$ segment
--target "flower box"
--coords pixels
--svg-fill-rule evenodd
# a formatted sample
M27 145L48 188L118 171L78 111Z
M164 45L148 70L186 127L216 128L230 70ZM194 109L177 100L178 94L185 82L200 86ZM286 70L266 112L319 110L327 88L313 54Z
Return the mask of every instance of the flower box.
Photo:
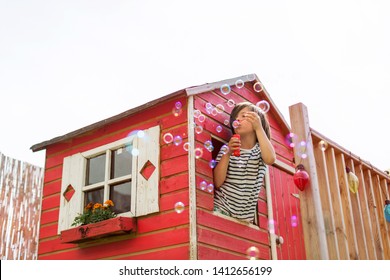
M95 223L85 225L81 226L62 231L60 238L62 243L79 243L107 236L122 234L127 233L134 231L136 226L134 218L126 217L116 217L110 219Z

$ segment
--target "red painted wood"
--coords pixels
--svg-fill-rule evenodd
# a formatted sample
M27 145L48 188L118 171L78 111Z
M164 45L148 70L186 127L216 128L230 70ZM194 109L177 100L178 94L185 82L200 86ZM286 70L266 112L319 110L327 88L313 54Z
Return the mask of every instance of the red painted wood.
M58 195L54 195L56 196L44 197L42 200L42 210L45 210L52 209L59 206L60 202L60 197Z
M197 207L203 208L207 210L211 210L212 211L214 207L214 192L210 192L206 190L203 190L197 189L196 195L197 201Z
M129 239L115 241L115 242L106 243L102 240L91 241L86 243L85 247L81 247L75 244L66 244L60 243L59 239L55 239L40 243L39 250L39 255L38 259L43 260L48 260L52 259L61 260L95 260L111 258L116 258L123 255L137 253L141 254L151 250L158 250L165 251L164 247L168 247L183 244L188 244L189 240L189 233L188 228L172 228L172 229L145 235L129 235ZM55 254L46 254L51 252L55 252ZM112 237L114 239L120 237Z
M40 224L42 225L54 222L58 222L59 214L59 209L53 209L55 210L43 211L41 214Z
M242 260L247 259L243 254L239 255L232 252L221 251L224 249L220 248L212 248L201 245L198 245L198 260Z
M160 182L160 195L164 195L164 194L180 190L181 189L188 189L189 183L189 177L188 173L183 173L181 174L172 176L168 178L162 178Z
M160 161L162 161L176 157L181 156L186 156L188 155L188 151L185 150L183 146L186 141L187 143L188 139L185 139L180 145L176 146L176 145L172 143L165 145L161 146L160 155Z
M198 225L203 225L201 226L209 227L215 230L229 234L234 235L240 238L267 245L269 244L269 237L268 232L264 231L260 229L255 229L246 225L228 220L221 217L205 211L198 209L197 214Z
M197 227L199 228L197 229L198 237L198 241L201 243L208 244L209 246L213 246L217 248L222 248L245 256L247 251L251 246L256 246L259 250L259 259L268 260L270 259L270 248L262 244L251 241L239 239L227 234L223 234L219 232Z
M54 194L58 194L61 190L61 180L57 180L49 183L44 184L43 189L43 197L49 196Z
M40 227L39 236L40 240L50 237L54 236L58 236L57 235L58 224L56 223L54 224L44 225Z
M183 155L185 156L180 156L175 158L169 159L165 161L161 162L161 166L160 169L161 173L160 177L166 177L183 172L188 171L188 162L187 155Z
M152 216L138 217L137 220L137 233L139 234L175 227L184 225L189 224L189 216L188 207L186 204L186 209L182 213L178 213L174 211L174 205L172 208L172 212L166 212L157 214Z
M85 241L102 237L128 233L136 229L136 223L134 218L124 217L117 217L114 218L91 224L80 226L66 230L61 232L60 237L62 243L80 243Z
M160 212L169 211L173 210L174 206L177 202L181 202L185 204L184 205L188 206L189 202L188 186L187 184L186 188L179 192L172 192L168 194L162 196L161 195L159 207L160 205Z
M116 258L114 259L123 260L188 260L190 256L189 255L189 248L188 244L183 246L172 248L163 248L163 250L155 251L141 254L137 253L134 254L126 257Z
M61 165L48 170L47 169L45 170L44 183L47 183L56 180L60 179L62 175L62 165Z

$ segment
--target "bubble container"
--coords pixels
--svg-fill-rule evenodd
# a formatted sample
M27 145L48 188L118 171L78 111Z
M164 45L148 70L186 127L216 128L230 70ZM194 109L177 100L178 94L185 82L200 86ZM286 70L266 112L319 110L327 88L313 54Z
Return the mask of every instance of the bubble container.
M239 157L240 155L240 149L236 149L238 150L234 150L232 154L234 156ZM240 135L239 134L235 134L231 137L234 137L240 139Z

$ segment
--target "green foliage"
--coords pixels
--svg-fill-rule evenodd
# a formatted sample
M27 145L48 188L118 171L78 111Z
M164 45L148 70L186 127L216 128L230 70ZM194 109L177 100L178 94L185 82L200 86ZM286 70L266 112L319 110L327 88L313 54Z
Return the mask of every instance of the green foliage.
M112 218L116 217L118 215L112 211L111 211L110 207L114 206L113 202L111 200L107 200L103 205L99 203L95 203L95 204L91 202L86 206L83 213L76 216L71 226L85 225L98 222Z

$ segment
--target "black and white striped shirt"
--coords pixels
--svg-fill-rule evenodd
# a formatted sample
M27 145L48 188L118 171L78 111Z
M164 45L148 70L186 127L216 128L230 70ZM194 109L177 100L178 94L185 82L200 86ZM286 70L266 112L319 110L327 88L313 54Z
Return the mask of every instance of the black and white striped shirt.
M240 149L240 156L238 157L232 155L230 156L226 179L220 188L215 188L215 198L214 203L215 207L227 213L231 216L238 219L253 222L255 215L256 207L261 186L263 182L266 171L266 166L261 156L260 145L258 143L251 149ZM219 162L223 154L222 148L215 161Z

